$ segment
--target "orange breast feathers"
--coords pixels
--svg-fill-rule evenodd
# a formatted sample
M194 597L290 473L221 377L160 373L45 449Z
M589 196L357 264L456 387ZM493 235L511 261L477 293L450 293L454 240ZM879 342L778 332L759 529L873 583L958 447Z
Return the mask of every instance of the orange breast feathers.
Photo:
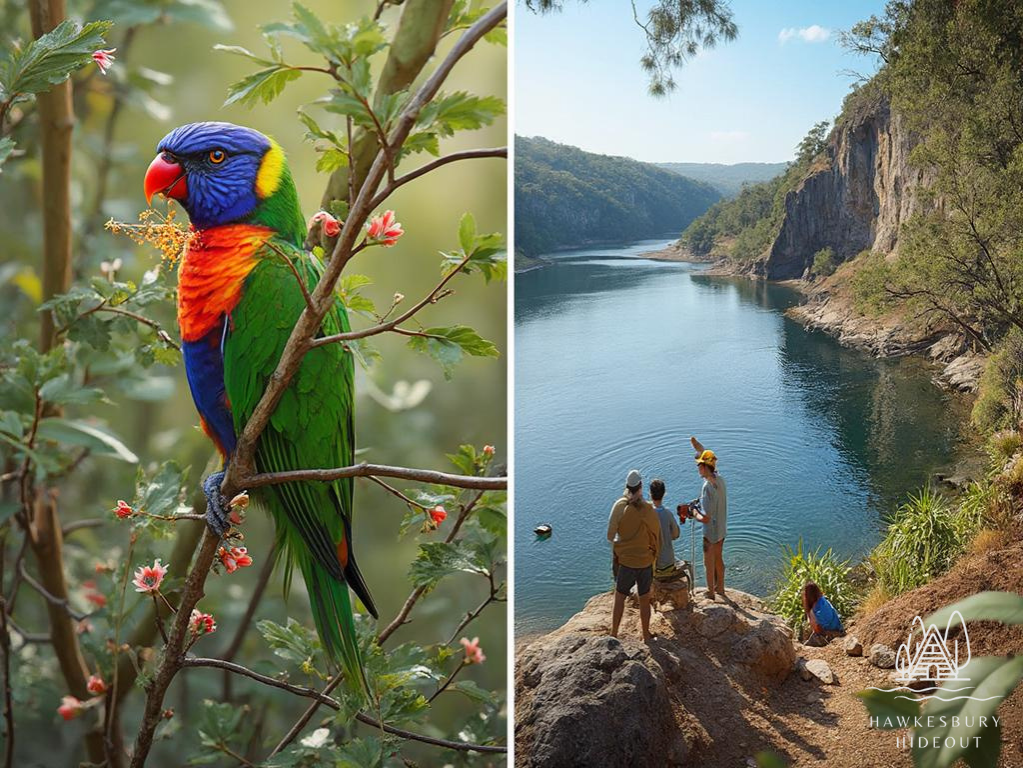
M257 262L255 252L273 235L273 230L265 227L245 224L233 224L203 230L190 246L179 267L178 300L178 320L183 341L192 342L202 338L218 325L222 316L231 312L239 301L244 281Z

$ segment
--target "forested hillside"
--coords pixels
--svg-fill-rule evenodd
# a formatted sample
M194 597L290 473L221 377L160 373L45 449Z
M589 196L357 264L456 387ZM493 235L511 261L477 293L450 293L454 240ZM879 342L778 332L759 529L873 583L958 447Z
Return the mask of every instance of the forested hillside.
M732 164L683 162L657 163L657 166L689 178L709 184L724 197L729 198L736 197L745 185L769 181L785 171L789 163L785 162L772 163L756 162L748 162Z
M593 154L542 138L516 137L515 161L516 251L528 257L557 249L595 242L626 242L682 229L719 199L720 195L710 186L648 164L626 158Z

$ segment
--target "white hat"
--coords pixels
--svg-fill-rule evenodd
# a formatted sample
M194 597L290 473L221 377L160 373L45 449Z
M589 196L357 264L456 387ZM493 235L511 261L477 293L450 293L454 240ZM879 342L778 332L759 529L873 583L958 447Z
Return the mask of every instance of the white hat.
M635 469L631 469L627 475L626 482L626 487L631 488L636 488L642 484L642 480L640 472Z

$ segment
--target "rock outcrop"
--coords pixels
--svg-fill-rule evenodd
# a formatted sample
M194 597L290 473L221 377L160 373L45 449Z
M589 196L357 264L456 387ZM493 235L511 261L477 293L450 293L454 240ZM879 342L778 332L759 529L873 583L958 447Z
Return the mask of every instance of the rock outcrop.
M652 616L653 642L639 642L638 612L633 597L628 601L619 639L609 637L613 593L598 595L563 626L518 650L516 661L516 764L538 768L542 766L655 766L700 764L700 753L712 742L702 722L724 707L741 707L744 697L784 680L795 665L793 635L782 619L767 612L760 599L729 589L727 601L711 601L699 595L683 609L665 600Z
M766 258L755 267L758 274L772 280L798 279L804 276L817 250L830 247L838 258L845 261L863 250L873 250L888 254L897 250L900 225L924 204L915 190L928 181L923 171L910 165L909 156L916 142L897 114L892 113L887 100L878 99L851 109L830 136L824 160L818 162L804 180L786 196L783 222Z

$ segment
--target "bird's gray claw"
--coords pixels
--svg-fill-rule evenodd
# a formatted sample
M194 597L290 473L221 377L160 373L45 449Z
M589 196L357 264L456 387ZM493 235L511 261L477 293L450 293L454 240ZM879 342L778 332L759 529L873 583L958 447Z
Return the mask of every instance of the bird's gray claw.
M217 536L222 538L230 528L229 513L229 505L226 499L221 495L220 488L226 472L221 471L209 475L202 483L202 489L207 499L207 507L206 518L210 527Z

